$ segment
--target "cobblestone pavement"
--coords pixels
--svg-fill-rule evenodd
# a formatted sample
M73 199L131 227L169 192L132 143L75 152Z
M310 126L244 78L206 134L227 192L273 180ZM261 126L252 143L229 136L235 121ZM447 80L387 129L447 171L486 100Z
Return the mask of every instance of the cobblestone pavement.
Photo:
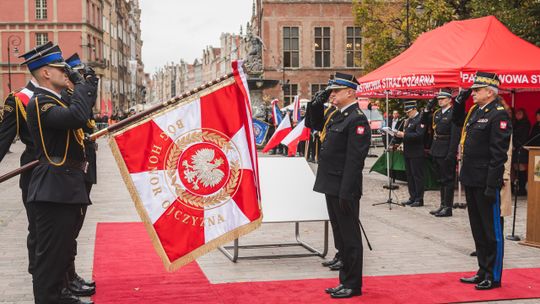
M389 192L381 187L386 183L386 177L376 173L367 173L376 158L367 158L364 178L364 195L361 201L361 219L374 251L364 250L364 275L369 276L466 271L476 271L476 259L468 256L474 247L466 213L463 209L454 210L454 217L436 218L427 213L438 205L438 191L428 191L425 195L426 206L418 208L395 206L390 211L387 205L372 206L373 203L386 202ZM33 303L31 278L27 271L27 261L25 241L27 221L18 186L18 177L0 184L0 274L0 303ZM79 238L79 254L76 259L78 272L84 277L91 277L96 226L97 222L115 222L140 221L118 171L105 139L100 139L98 155L98 183L92 191L93 205L89 208L85 224ZM220 251L214 251L197 260L211 282L216 283L227 282L316 278L335 278L338 274L320 266L321 259L317 257L255 260L241 260L237 263L231 263ZM273 243L289 242L294 241L294 223L281 223L277 224L264 224L260 229L240 239L240 244L258 244L262 240ZM504 268L540 267L540 250L506 241L505 246ZM323 224L318 222L300 224L301 238L319 249L323 244ZM12 153L8 154L0 165L0 175L18 167L18 159L23 147L20 142L11 147ZM265 254L302 253L301 248L289 247L240 251L242 255ZM519 199L515 234L523 237L525 232L526 200ZM393 200L403 201L408 198L406 184L399 182L399 189L394 192ZM504 301L501 303L540 303L540 299L532 300ZM512 224L510 216L505 222L505 233L510 233ZM334 252L331 238L329 256L333 256ZM379 155L383 152L376 148L375 153Z

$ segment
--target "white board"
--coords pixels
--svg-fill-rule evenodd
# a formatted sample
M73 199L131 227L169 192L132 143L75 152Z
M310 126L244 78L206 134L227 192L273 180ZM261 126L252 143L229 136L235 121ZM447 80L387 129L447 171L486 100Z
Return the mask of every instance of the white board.
M259 170L263 216L263 222L267 223L274 222L319 221L328 220L328 216L324 194L313 192L313 188L315 176L304 157L262 157L257 160L259 160Z

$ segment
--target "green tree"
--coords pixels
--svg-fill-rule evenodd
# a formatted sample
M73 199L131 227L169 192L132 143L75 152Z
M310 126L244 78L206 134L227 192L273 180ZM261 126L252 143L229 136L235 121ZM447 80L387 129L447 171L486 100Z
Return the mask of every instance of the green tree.
M489 15L493 15L496 17L516 35L540 47L540 1L536 0L495 0L491 1L479 0L472 0L471 3L472 13L471 17L480 17Z

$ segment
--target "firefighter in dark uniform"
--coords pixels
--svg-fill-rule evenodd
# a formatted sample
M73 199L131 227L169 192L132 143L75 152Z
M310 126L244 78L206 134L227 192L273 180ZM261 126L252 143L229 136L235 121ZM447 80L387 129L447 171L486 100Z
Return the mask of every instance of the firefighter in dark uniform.
M10 93L6 99L4 105L3 121L0 125L0 162L2 161L9 149L15 138L19 137L24 145L25 143L25 149L21 155L20 160L20 165L23 166L35 160L35 146L30 135L26 122L27 117L26 110L27 105L34 92L36 83L31 79L25 87ZM27 244L29 260L28 270L31 275L35 267L35 225L34 216L31 209L28 208L27 201L28 186L32 172L32 169L21 173L19 184L22 192L22 200L26 211L28 222L28 229ZM39 46L20 56L25 60L30 58L40 51L50 48L53 45L50 42Z
M326 135L322 141L314 191L325 194L327 203L331 208L329 212L329 218L334 219L337 232L341 237L342 248L339 248L343 265L339 273L339 286L324 290L334 298L345 298L360 295L362 286L363 250L359 220L359 203L362 193L362 172L370 144L371 131L368 120L359 108L355 95L358 83L354 76L340 73L336 73L334 78L320 99L311 104L312 126L318 130L322 129L325 97L329 94L330 102L338 109L326 126Z
M86 188L91 205L90 194L93 185L97 183L96 153L97 147L97 143L94 141L89 139L89 135L96 131L96 125L92 113L86 123L82 128L85 136L84 145L86 160L88 163L88 167L85 176L85 182ZM77 253L77 243L75 240L73 250L73 257L67 273L67 286L74 295L79 296L90 296L95 294L95 282L85 280L78 275L75 268L75 257ZM76 53L66 59L66 62L72 69L81 73L86 70L88 74L94 72L82 63L77 53ZM62 91L62 99L70 104L71 97L73 94L73 84L68 81L68 89ZM77 238L83 225L88 205L82 205L82 215L76 229L75 239Z
M501 286L501 280L504 248L503 227L500 212L500 190L503 184L504 167L507 160L507 153L512 132L511 119L501 103L498 94L499 79L495 73L477 72L471 89L462 92L455 101L453 120L458 126L463 125L462 138L462 158L463 162L460 174L460 180L465 188L467 206L471 228L475 244L479 269L473 277L460 278L462 283L476 284L475 288L479 290L491 289ZM465 101L471 93L475 104L465 118Z
M441 185L440 192L440 205L438 209L430 211L430 214L440 217L445 217L452 216L453 198L454 200L455 177L457 161L457 152L460 136L460 128L452 123L452 115L453 111L451 90L441 90L436 97L429 102L424 111L424 125L431 123L434 131L430 152L439 175L439 181ZM440 108L430 115L435 105L437 102Z
M335 106L326 103L331 92L326 90L321 90L314 95L310 103L307 104L306 111L306 127L310 128L314 134L315 152L315 160L318 162L320 152L321 142L323 142L327 133L327 127L338 110ZM328 200L327 203L327 208L331 225L336 253L334 257L330 260L326 260L321 263L324 267L328 267L332 270L340 270L343 266L340 252L342 249L342 239L337 226L337 220L334 216L333 207ZM320 104L323 104L323 113L320 112ZM313 111L310 109L316 109Z
M424 137L426 130L426 125L422 123L422 115L420 115L416 107L416 101L406 101L404 104L404 110L408 116L403 125L403 131L397 131L395 137L401 138L403 145L403 153L405 161L405 167L406 171L409 195L409 199L402 204L414 207L419 207L424 205L423 197L424 193Z
M27 107L27 121L29 130L36 147L36 158L40 161L32 173L28 191L27 201L35 216L36 232L36 266L32 276L35 303L83 303L80 299L70 293L66 293L65 280L72 255L72 250L75 239L76 228L82 214L82 206L90 204L85 187L84 173L87 167L84 150L84 134L81 128L86 124L96 99L97 78L90 76L85 81L80 74L68 68L64 61L59 46L54 46L46 50L40 52L25 62L38 84ZM60 92L67 87L67 74L75 86L70 105L61 98Z

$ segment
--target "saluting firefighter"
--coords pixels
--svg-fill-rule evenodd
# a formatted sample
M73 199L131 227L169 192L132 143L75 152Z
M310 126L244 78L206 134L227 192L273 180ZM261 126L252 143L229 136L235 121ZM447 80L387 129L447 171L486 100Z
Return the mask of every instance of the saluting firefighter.
M86 123L82 128L84 135L84 147L86 160L88 164L87 170L85 174L85 180L86 190L88 194L90 203L91 204L90 194L92 187L97 181L96 157L97 143L89 139L89 135L96 131L96 126L92 113ZM75 241L73 248L73 256L67 274L67 286L74 295L79 296L90 296L95 294L95 282L85 280L78 275L75 268L75 258L77 254L77 241ZM66 63L75 71L82 73L85 71L90 74L94 72L83 64L77 53L66 59ZM71 105L71 98L73 94L74 84L67 80L68 89L62 91L62 99ZM88 205L83 205L80 220L76 228L75 238L77 238L83 225ZM95 94L97 95L97 86Z
M455 102L453 120L459 126L463 125L461 144L462 144L462 158L463 162L460 174L460 180L465 187L467 207L472 232L475 244L479 269L474 276L461 278L460 282L474 284L477 290L485 290L500 287L501 283L504 247L503 229L500 204L500 190L503 185L503 177L512 130L511 119L500 100L498 93L499 79L495 73L477 72L471 89L461 92ZM465 101L471 93L475 104L465 118Z
M84 150L84 134L81 128L86 124L96 99L97 77L90 75L86 80L77 72L70 69L64 61L60 48L56 45L48 49L40 52L25 62L38 84L27 107L27 121L30 133L36 146L36 157L39 161L31 176L27 200L35 215L36 233L36 265L33 275L33 286L35 302L40 304L45 303L84 303L65 289L65 276L72 258L76 232L84 206L90 204L86 190L84 176L87 166ZM74 84L74 91L70 103L62 99L61 92L66 89L67 75Z
M371 132L368 120L360 109L356 100L356 90L358 83L354 76L337 72L334 78L326 89L321 98L313 102L311 112L313 116L312 126L322 131L322 122L320 118L324 116L324 107L325 97L329 95L330 101L338 110L325 127L326 135L322 141L314 191L325 194L327 203L329 207L329 218L333 221L332 226L340 237L342 243L339 249L343 265L339 273L339 285L325 290L333 298L347 298L362 295L363 248L359 223L359 205L362 192L362 172L370 144Z
M25 147L25 149L21 155L20 160L20 165L23 166L35 160L35 146L26 124L27 114L27 105L34 92L36 84L35 80L30 80L25 87L10 93L6 99L4 105L3 121L0 125L0 162L2 161L16 137L20 138ZM28 229L27 244L29 261L28 272L32 274L35 267L35 246L36 242L35 223L34 216L27 203L27 199L28 187L32 172L32 169L21 173L19 187L21 188L23 204L25 208L28 221ZM20 56L26 60L35 55L36 53L51 47L51 42L39 46Z
M313 97L310 103L307 104L306 109L306 127L310 128L314 132L315 152L315 159L318 163L321 145L327 134L327 127L330 122L338 110L334 105L327 103L329 97L331 92L327 90L319 90ZM327 267L331 270L337 271L343 267L343 263L341 257L342 246L343 242L337 225L337 220L333 211L332 212L333 207L327 199L326 203L333 235L335 250L336 248L336 253L333 258L322 262L322 266ZM321 103L323 106L323 110L321 114ZM332 84L330 80L328 87Z
M429 102L424 111L424 124L432 123L434 133L430 153L440 177L439 181L441 185L440 192L440 204L438 209L430 211L430 214L440 217L447 217L452 216L452 212L454 196L456 166L457 164L457 152L460 136L460 128L452 123L452 115L453 111L452 100L452 95L450 90L440 90L437 96ZM436 102L440 108L430 115Z
M424 193L424 138L426 130L426 125L421 122L422 117L417 110L416 101L404 101L404 110L408 118L405 121L403 125L403 131L398 131L395 136L402 139L403 145L403 153L405 161L405 167L406 171L409 195L409 199L402 204L414 207L419 207L424 205L423 197Z

